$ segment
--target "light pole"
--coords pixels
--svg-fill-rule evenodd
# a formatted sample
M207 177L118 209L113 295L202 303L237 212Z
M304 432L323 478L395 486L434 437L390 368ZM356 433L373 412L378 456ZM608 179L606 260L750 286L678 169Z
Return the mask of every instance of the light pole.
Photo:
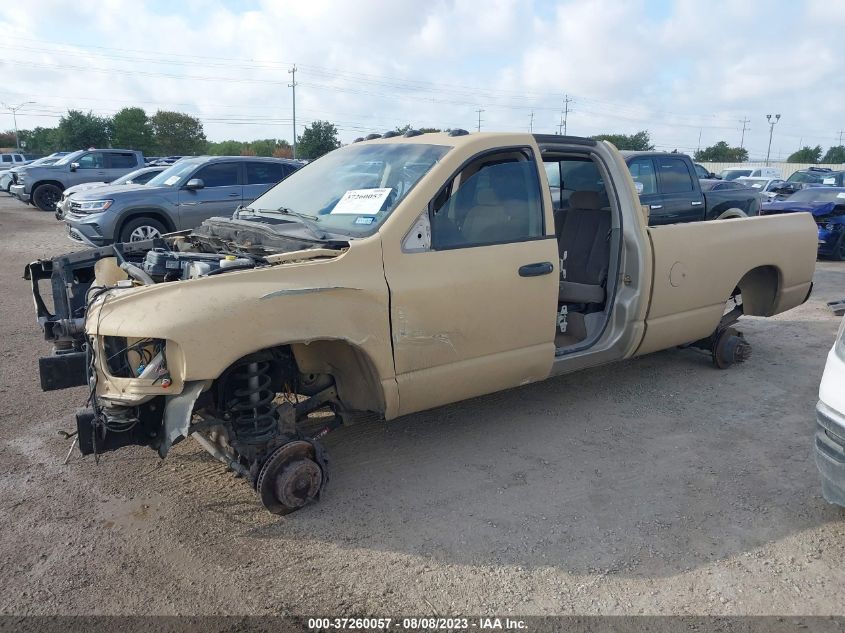
M33 104L36 102L30 101L22 103L16 106L11 106L5 103L2 104L4 108L10 111L13 115L14 129L15 133L16 145L16 149L20 150L20 144L18 136L18 131L16 121L16 112L20 109L27 105Z
M293 135L292 154L292 158L296 159L296 148L297 144L296 137L296 111L295 88L297 84L295 78L297 70L296 65L287 71L292 75L292 82L288 86L292 88L292 100L293 122Z
M774 126L778 123L781 116L780 114L776 114L773 122L772 115L767 113L766 117L768 122L770 126L770 131L768 147L767 152L766 162L766 166L769 166L769 162L771 147Z

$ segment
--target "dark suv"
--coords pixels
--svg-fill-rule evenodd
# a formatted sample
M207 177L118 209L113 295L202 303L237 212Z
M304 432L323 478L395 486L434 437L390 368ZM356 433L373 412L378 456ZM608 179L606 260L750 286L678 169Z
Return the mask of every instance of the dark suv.
M172 231L194 228L212 216L231 216L238 206L248 204L302 165L297 161L285 159L250 157L205 157L184 158L149 181L146 185L132 186L106 186L78 193L72 197L64 218L70 239L97 246L118 242L129 242L153 238Z

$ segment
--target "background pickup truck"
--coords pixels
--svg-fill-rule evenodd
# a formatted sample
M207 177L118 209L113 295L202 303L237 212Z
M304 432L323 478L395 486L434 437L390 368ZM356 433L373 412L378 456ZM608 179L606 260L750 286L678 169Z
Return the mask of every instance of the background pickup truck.
M683 154L651 152L622 152L637 186L641 188L640 201L650 208L649 224L658 225L759 215L761 203L760 196L755 190L748 188L702 191L696 171L690 158Z
M140 151L116 149L93 149L73 152L52 165L41 165L24 168L17 173L16 183L10 187L10 193L21 201L31 202L42 211L54 212L65 188L76 185L91 182L109 182L129 172L145 166L143 155Z
M199 228L156 239L107 246L32 263L27 267L40 325L59 353L39 359L43 389L90 385L92 409L77 414L79 447L87 455L139 443L166 455L174 441L189 436L253 485L268 511L286 514L317 498L326 479L326 460L319 439L360 412L392 418L683 344L707 349L718 368L748 359L749 344L733 326L742 315L771 316L800 305L810 294L816 256L817 226L807 213L650 227L624 157L609 143L574 137L453 131L446 133L409 132L347 145L297 171L233 216L208 219ZM548 175L578 173L585 185L553 203ZM44 302L39 289L50 284L54 300Z

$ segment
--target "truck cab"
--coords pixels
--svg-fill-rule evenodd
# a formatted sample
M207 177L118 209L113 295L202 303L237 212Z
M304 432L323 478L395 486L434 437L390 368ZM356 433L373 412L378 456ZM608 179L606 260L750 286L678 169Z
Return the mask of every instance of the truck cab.
M758 215L761 203L759 195L749 188L704 192L693 163L687 155L678 153L648 152L636 152L622 151L640 196L640 201L649 208L649 222L651 226L717 219L728 219Z

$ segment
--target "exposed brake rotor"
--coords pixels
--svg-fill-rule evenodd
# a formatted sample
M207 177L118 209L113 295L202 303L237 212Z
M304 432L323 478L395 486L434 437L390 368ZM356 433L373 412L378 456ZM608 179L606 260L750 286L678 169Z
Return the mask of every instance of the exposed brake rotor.
M306 440L296 440L287 443L275 450L261 467L256 483L256 489L263 505L270 513L282 515L290 513L317 499L327 480L327 463L321 446Z
M726 328L718 334L712 348L712 358L715 365L721 369L725 369L736 363L740 363L745 361L751 356L751 345L747 342L742 334L733 328Z

